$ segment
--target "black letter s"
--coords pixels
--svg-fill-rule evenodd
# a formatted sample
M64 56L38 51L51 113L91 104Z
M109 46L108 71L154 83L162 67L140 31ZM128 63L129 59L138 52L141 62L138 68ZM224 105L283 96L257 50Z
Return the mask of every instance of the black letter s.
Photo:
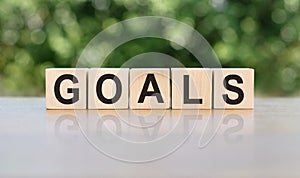
M244 98L244 92L239 88L235 86L233 86L229 84L229 80L231 80L232 79L237 81L237 83L243 83L243 81L241 77L237 75L233 74L231 75L229 75L224 78L223 83L224 87L230 91L235 92L238 94L238 98L233 100L228 97L228 94L224 94L222 95L225 102L229 104L234 105L238 104L242 102Z

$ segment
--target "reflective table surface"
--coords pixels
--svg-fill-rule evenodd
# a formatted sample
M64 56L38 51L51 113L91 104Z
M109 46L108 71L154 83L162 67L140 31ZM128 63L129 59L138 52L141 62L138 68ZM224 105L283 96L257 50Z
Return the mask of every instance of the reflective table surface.
M45 98L5 98L0 98L0 177L118 177L231 177L252 177L300 177L300 98L255 98L255 110L154 110L150 111L134 110L45 110Z

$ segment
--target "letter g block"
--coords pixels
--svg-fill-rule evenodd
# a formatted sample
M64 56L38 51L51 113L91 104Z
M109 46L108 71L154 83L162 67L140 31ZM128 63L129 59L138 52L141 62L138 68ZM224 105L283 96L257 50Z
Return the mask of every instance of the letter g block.
M86 109L87 98L86 94L87 88L86 90L87 80L87 69L71 68L66 69L60 68L46 69L46 108L49 109Z

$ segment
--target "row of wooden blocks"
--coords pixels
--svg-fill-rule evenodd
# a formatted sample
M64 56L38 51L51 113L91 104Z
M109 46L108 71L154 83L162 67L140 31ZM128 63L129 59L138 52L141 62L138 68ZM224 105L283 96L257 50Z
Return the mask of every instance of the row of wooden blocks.
M254 70L247 68L218 68L214 69L196 68L134 68L130 69L126 68L94 68L90 69L80 68L52 68L46 70L46 105L47 109L140 109L210 109L252 109L254 104Z

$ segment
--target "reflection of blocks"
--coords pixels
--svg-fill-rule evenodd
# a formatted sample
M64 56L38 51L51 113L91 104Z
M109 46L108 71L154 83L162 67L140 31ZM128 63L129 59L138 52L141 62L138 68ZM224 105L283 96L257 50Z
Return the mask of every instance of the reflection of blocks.
M225 136L235 135L233 134L239 132L245 134L250 134L254 132L253 114L253 110L216 110L214 111L215 117L222 117L223 122L222 120L223 127L220 128L220 133L224 133Z
M86 81L87 73L87 69L46 69L46 105L47 109L86 109L86 87L87 79Z
M130 72L130 109L165 109L170 108L170 69L158 69L160 68L152 69L131 69Z
M213 85L214 87L214 91L213 95L214 101L214 108L235 109L252 109L254 104L254 69L242 68L244 69L238 68L240 69L214 69L213 75L214 81Z
M86 116L87 111L85 110L76 110L78 111L72 110L62 110L64 111L58 110L47 110L46 113L46 119L47 125L46 123L47 129L47 136L62 139L67 139L74 138L74 136L82 136L82 132L80 130L79 123L81 127L81 128L85 128L86 124L83 122L79 122L80 118L84 118L84 120L87 120Z
M183 68L171 68L172 84L172 109L211 109L212 91L212 72L210 69L192 68L187 69Z
M87 128L86 128L89 135L93 137L99 141L102 141L98 139L101 137L110 137L114 139L116 139L114 134L121 136L122 132L124 132L124 127L127 126L126 123L122 122L123 119L128 119L128 115L129 111L127 110L111 110L105 109L107 110L89 110L86 118L83 118L82 121L86 120L87 124Z
M102 68L98 69L90 69L88 75L88 108L91 109L128 109L128 87L129 73L129 69L109 68Z

